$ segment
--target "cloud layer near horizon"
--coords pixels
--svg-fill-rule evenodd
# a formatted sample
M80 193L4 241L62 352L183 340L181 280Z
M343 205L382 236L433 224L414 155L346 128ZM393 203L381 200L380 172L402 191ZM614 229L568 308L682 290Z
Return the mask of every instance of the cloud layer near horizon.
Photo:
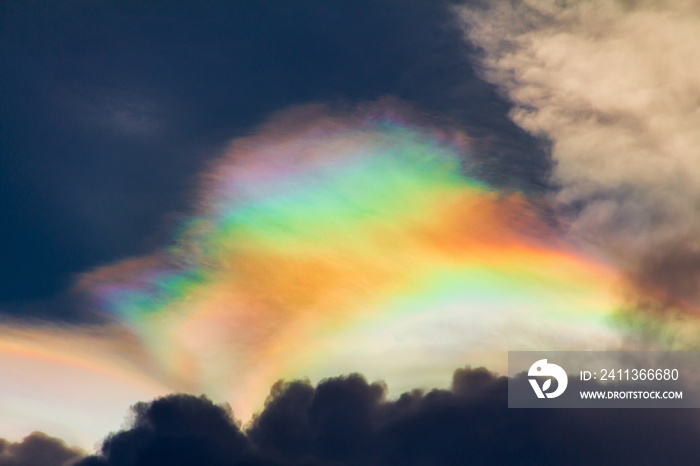
M88 453L80 449L68 446L62 440L48 436L40 432L34 432L19 442L10 442L4 439L0 438L0 466L69 466L74 464Z
M484 369L457 369L450 389L408 392L396 400L387 400L383 384L370 384L359 374L332 378L315 385L302 381L280 382L273 386L263 411L245 428L234 420L228 406L215 404L203 396L173 395L134 405L125 428L109 435L98 453L79 462L79 466L240 466L245 465L314 466L405 466L485 464L579 465L602 464L695 464L700 452L697 440L700 430L694 410L632 409L567 410L563 409L507 409L507 380ZM4 462L0 440L0 466L67 466L61 459L75 459L79 453L64 446L54 439L35 434L10 450L10 461ZM52 451L54 461L33 462L20 455L21 446L33 444L35 459L43 451Z
M481 48L482 75L499 86L506 97L515 105L510 117L524 129L552 141L552 155L555 162L552 181L557 189L556 200L563 212L572 214L572 234L603 247L629 274L631 284L652 293L639 300L643 307L697 310L700 303L700 93L700 7L696 2L683 0L607 1L580 1L524 0L512 2L486 2L481 7L467 6L460 10L467 27L469 41Z

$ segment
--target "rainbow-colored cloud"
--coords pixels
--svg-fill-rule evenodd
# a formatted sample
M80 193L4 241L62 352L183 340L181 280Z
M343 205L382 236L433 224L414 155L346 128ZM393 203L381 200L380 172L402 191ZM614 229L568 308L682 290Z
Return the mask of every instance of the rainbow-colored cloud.
M95 292L99 306L135 330L164 377L184 388L230 399L240 416L259 406L269 385L281 377L322 377L355 370L387 381L394 390L446 384L454 367L484 363L502 369L507 348L598 348L618 341L606 322L614 306L611 290L616 276L605 265L582 256L541 221L528 199L520 193L502 193L479 181L466 135L413 125L383 112L333 118L307 109L281 117L255 135L235 141L225 156L205 174L196 211L180 228L173 243L156 254L105 267L85 276L81 285Z

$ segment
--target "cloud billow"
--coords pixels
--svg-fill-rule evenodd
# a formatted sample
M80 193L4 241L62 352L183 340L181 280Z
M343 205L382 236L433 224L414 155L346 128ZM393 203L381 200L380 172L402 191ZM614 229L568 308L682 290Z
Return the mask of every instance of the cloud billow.
M671 461L675 464L690 464L700 457L700 449L694 439L700 434L693 410L564 410L507 409L507 378L495 376L484 368L456 370L451 390L409 391L394 401L386 401L384 384L368 382L359 374L328 379L315 386L303 381L280 382L273 387L264 409L245 430L235 423L227 406L217 406L206 398L187 395L173 395L135 406L131 426L106 438L100 454L83 460L80 466L178 465L372 465L557 464L662 464Z
M67 446L62 440L54 438L40 432L34 432L26 437L20 442L10 442L0 438L0 466L67 466L72 465L87 453L79 449Z

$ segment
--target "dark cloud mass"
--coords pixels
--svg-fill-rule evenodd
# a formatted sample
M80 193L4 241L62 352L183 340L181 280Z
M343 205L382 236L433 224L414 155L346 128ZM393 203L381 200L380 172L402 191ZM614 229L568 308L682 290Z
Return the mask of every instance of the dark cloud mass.
M69 447L62 441L39 432L35 432L25 438L20 442L15 443L0 439L0 466L66 466L74 464L86 453L78 449Z
M359 374L328 379L315 386L303 381L280 382L274 386L263 411L253 419L247 429L243 429L226 406L216 405L204 396L173 395L133 406L129 428L107 436L99 454L81 460L79 466L234 465L408 465L527 464L537 465L646 464L696 464L700 457L700 427L695 410L631 409L568 410L564 409L507 409L507 378L495 376L484 368L456 370L451 390L412 391L391 402L385 399L385 387L379 383L370 384ZM52 462L39 463L45 465L62 464L55 461L73 458L75 454L52 439L35 434L13 449L13 463L4 451L0 457L0 465L32 465L35 457L17 454L23 445L39 445L37 454L48 451Z
M499 99L491 86L473 75L461 31L445 1L400 0L327 2L268 0L252 2L84 2L6 1L0 7L0 152L0 214L3 220L0 238L4 259L0 265L0 312L18 312L8 303L40 300L66 288L74 274L113 260L138 254L162 243L176 212L187 212L193 177L232 138L242 134L276 110L307 102L354 102L392 96L410 101L426 111L442 114L466 127L481 143L485 178L531 190L541 187L549 164L537 141L515 126L506 116L510 106ZM42 317L76 319L71 313L38 302L20 312Z

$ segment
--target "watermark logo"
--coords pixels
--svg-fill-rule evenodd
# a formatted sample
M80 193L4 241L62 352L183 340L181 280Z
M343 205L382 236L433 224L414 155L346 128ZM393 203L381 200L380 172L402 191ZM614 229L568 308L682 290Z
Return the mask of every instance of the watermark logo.
M700 408L700 351L508 351L508 408L560 409L578 408Z
M529 381L538 398L555 398L559 396L565 391L568 384L568 377L563 368L555 364L548 363L546 359L541 359L532 364L528 372L528 377L551 377L557 380L557 388L552 392L547 392L551 386L552 378L547 378L541 388L536 378L529 378Z

